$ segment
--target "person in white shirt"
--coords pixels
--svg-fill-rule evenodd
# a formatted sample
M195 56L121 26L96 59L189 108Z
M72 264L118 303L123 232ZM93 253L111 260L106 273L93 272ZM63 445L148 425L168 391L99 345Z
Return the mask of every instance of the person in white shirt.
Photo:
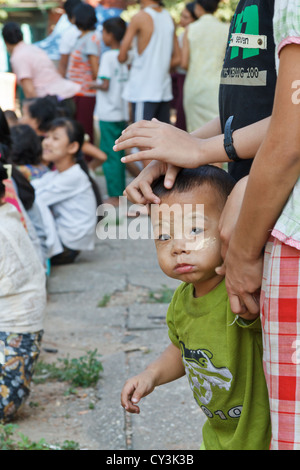
M11 421L30 393L30 384L35 364L38 359L43 332L43 324L46 305L46 286L45 271L34 247L21 221L19 212L12 204L4 202L5 188L3 181L7 179L7 173L2 163L0 163L0 300L0 424Z
M58 70L60 74L65 78L67 70L68 67L69 57L75 45L77 40L81 33L77 27L74 23L73 12L74 8L79 4L82 3L81 0L67 0L64 4L64 8L69 22L69 26L61 35L59 42L59 53Z
M35 189L36 201L42 214L47 234L47 243L52 265L72 263L82 250L93 250L95 241L96 215L97 204L91 180L87 173L81 168L80 152L84 137L84 131L80 123L68 118L58 118L53 121L43 141L43 161L54 164L56 169L31 182Z
M169 122L170 116L170 103L173 97L170 69L180 64L180 52L173 20L167 10L161 7L159 0L141 0L141 10L132 19L128 27L120 48L119 61L123 63L129 60L129 51L136 39L137 44L133 51L129 79L123 95L125 99L132 103L134 122L143 119L150 120L154 117L164 122Z
M118 61L118 57L120 45L126 31L126 24L124 20L119 17L114 17L107 20L103 23L103 31L102 35L104 44L111 49L103 53L100 63L98 74L98 82L91 82L91 86L97 90L96 97L96 104L94 114L98 119L100 127L100 149L107 155L107 159L103 164L103 169L106 181L108 196L110 197L104 202L112 204L117 206L125 188L125 165L121 162L121 158L125 155L124 152L114 152L113 148L115 141L122 132L128 126L128 102L122 98L124 87L128 79L128 68L126 64L122 64Z

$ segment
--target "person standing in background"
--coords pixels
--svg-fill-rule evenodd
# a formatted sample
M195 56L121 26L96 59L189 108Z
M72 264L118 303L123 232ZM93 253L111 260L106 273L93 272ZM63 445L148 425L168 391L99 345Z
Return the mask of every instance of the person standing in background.
M18 83L22 88L25 98L30 98L43 97L47 95L55 95L60 101L67 100L71 98L80 91L81 85L73 81L63 78L58 72L53 62L43 50L36 46L31 44L26 44L23 40L23 34L19 25L14 22L8 22L3 27L2 34L7 50L10 55L10 61L13 73L15 73Z
M186 75L186 70L179 65L172 74L173 94L173 101L176 112L176 119L175 126L183 130L186 130L186 123L185 114L183 106L183 88ZM181 13L179 25L182 28L184 28L183 32L178 36L178 41L181 49L185 30L188 25L198 19L195 13L195 9L196 1L187 3Z
M71 80L79 84L81 88L74 98L76 108L75 115L75 119L81 123L84 128L85 132L89 137L91 143L94 143L94 133L93 112L96 100L96 91L89 88L88 84L97 78L100 56L100 36L96 28L97 20L95 10L91 5L82 3L77 6L73 11L74 19L75 24L81 33L76 42L73 50L70 55L67 73L67 77Z
M129 57L129 51L136 39L138 45L134 48L128 83L124 91L123 98L132 103L133 121L142 119L150 120L154 117L164 122L170 122L170 103L173 97L170 70L173 66L179 65L180 59L180 54L173 21L169 13L160 4L159 0L141 0L142 10L133 17L128 27L120 48L119 59L121 63L127 62Z
M183 102L186 119L187 131L192 132L216 117L219 113L218 104L218 94L222 67L227 44L229 27L228 24L220 22L213 14L218 8L219 0L197 0L195 10L198 20L189 25L186 29L183 41L182 56L181 66L187 70L183 92Z

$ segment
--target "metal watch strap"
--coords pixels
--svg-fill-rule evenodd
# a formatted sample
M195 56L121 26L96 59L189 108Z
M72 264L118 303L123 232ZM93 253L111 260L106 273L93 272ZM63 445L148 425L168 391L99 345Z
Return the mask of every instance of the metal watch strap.
M227 155L229 159L236 162L241 161L241 160L238 156L235 150L233 143L232 135L233 131L232 127L231 127L234 116L230 116L227 120L225 124L224 135L224 147Z

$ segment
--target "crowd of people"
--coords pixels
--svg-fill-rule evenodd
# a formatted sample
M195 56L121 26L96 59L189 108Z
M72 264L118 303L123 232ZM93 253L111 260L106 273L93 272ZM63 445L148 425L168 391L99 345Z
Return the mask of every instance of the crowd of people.
M121 404L130 413L140 413L139 401L158 386L187 374L195 399L208 418L203 428L202 448L210 450L300 449L299 393L300 389L297 354L297 330L300 323L299 280L300 249L299 208L300 143L299 136L300 108L292 95L300 75L300 6L298 0L240 0L230 25L220 22L215 16L220 0L197 0L185 4L181 15L179 35L171 15L159 0L140 0L141 7L128 24L119 16L106 20L99 30L94 7L80 0L67 0L64 5L69 25L61 39L60 60L54 63L38 45L25 45L20 25L10 22L3 26L2 33L10 58L11 66L23 95L20 117L10 110L0 112L0 245L3 256L0 262L0 351L0 422L12 419L29 392L30 381L42 338L47 276L52 266L75 262L81 250L94 250L97 205L105 202L118 206L120 197L124 194L134 203L146 205L153 224L158 261L164 274L183 282L175 293L167 313L167 322L171 343L161 356L144 371L127 381L121 393ZM99 165L103 165L108 197L104 201L92 173ZM126 187L125 170L134 164L138 166L134 180ZM175 213L173 221L168 220L171 211L162 208L187 205L193 209ZM205 216L199 219L196 207L204 204ZM99 127L100 145L95 140L95 119ZM171 124L171 105L176 111L176 122ZM190 224L187 232L180 231L186 223Z

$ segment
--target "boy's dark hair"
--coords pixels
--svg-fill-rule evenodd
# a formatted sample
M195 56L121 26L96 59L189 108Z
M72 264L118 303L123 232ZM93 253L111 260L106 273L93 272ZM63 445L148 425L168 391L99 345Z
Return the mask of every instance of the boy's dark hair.
M122 18L118 17L112 17L114 18L110 18L103 22L103 29L105 29L108 33L112 33L116 41L121 42L125 34L127 26L125 21Z
M190 2L185 5L185 7L189 12L193 18L195 20L199 19L198 18L195 13L195 9L196 1L192 1L194 2Z
M68 19L72 19L73 15L73 12L76 6L82 3L82 1L80 0L66 0L66 1L63 6L64 9L68 17Z
M12 22L7 22L3 27L2 31L2 35L5 42L11 45L15 45L23 40L23 34L20 27L18 23Z
M196 0L199 5L208 13L214 13L217 9L220 2L220 0Z
M30 116L38 121L38 129L42 132L48 131L50 125L53 120L54 119L59 116L59 104L56 96L48 95L44 97L35 98L28 100L28 109Z
M74 8L73 13L73 17L75 21L75 25L80 29L84 31L92 31L96 29L97 19L94 7L88 4L82 2Z
M164 185L164 174L152 183L152 192L160 198L173 192L180 192L178 193L186 192L205 184L210 186L216 190L224 203L226 202L228 196L232 190L235 184L235 180L224 170L212 165L205 165L195 169L182 169L178 174L172 189L166 189Z
M42 150L41 140L30 126L25 124L19 124L21 125L16 125L11 128L11 136L12 142L9 155L10 159L14 164L19 165L23 165L28 164L37 165L41 162Z

